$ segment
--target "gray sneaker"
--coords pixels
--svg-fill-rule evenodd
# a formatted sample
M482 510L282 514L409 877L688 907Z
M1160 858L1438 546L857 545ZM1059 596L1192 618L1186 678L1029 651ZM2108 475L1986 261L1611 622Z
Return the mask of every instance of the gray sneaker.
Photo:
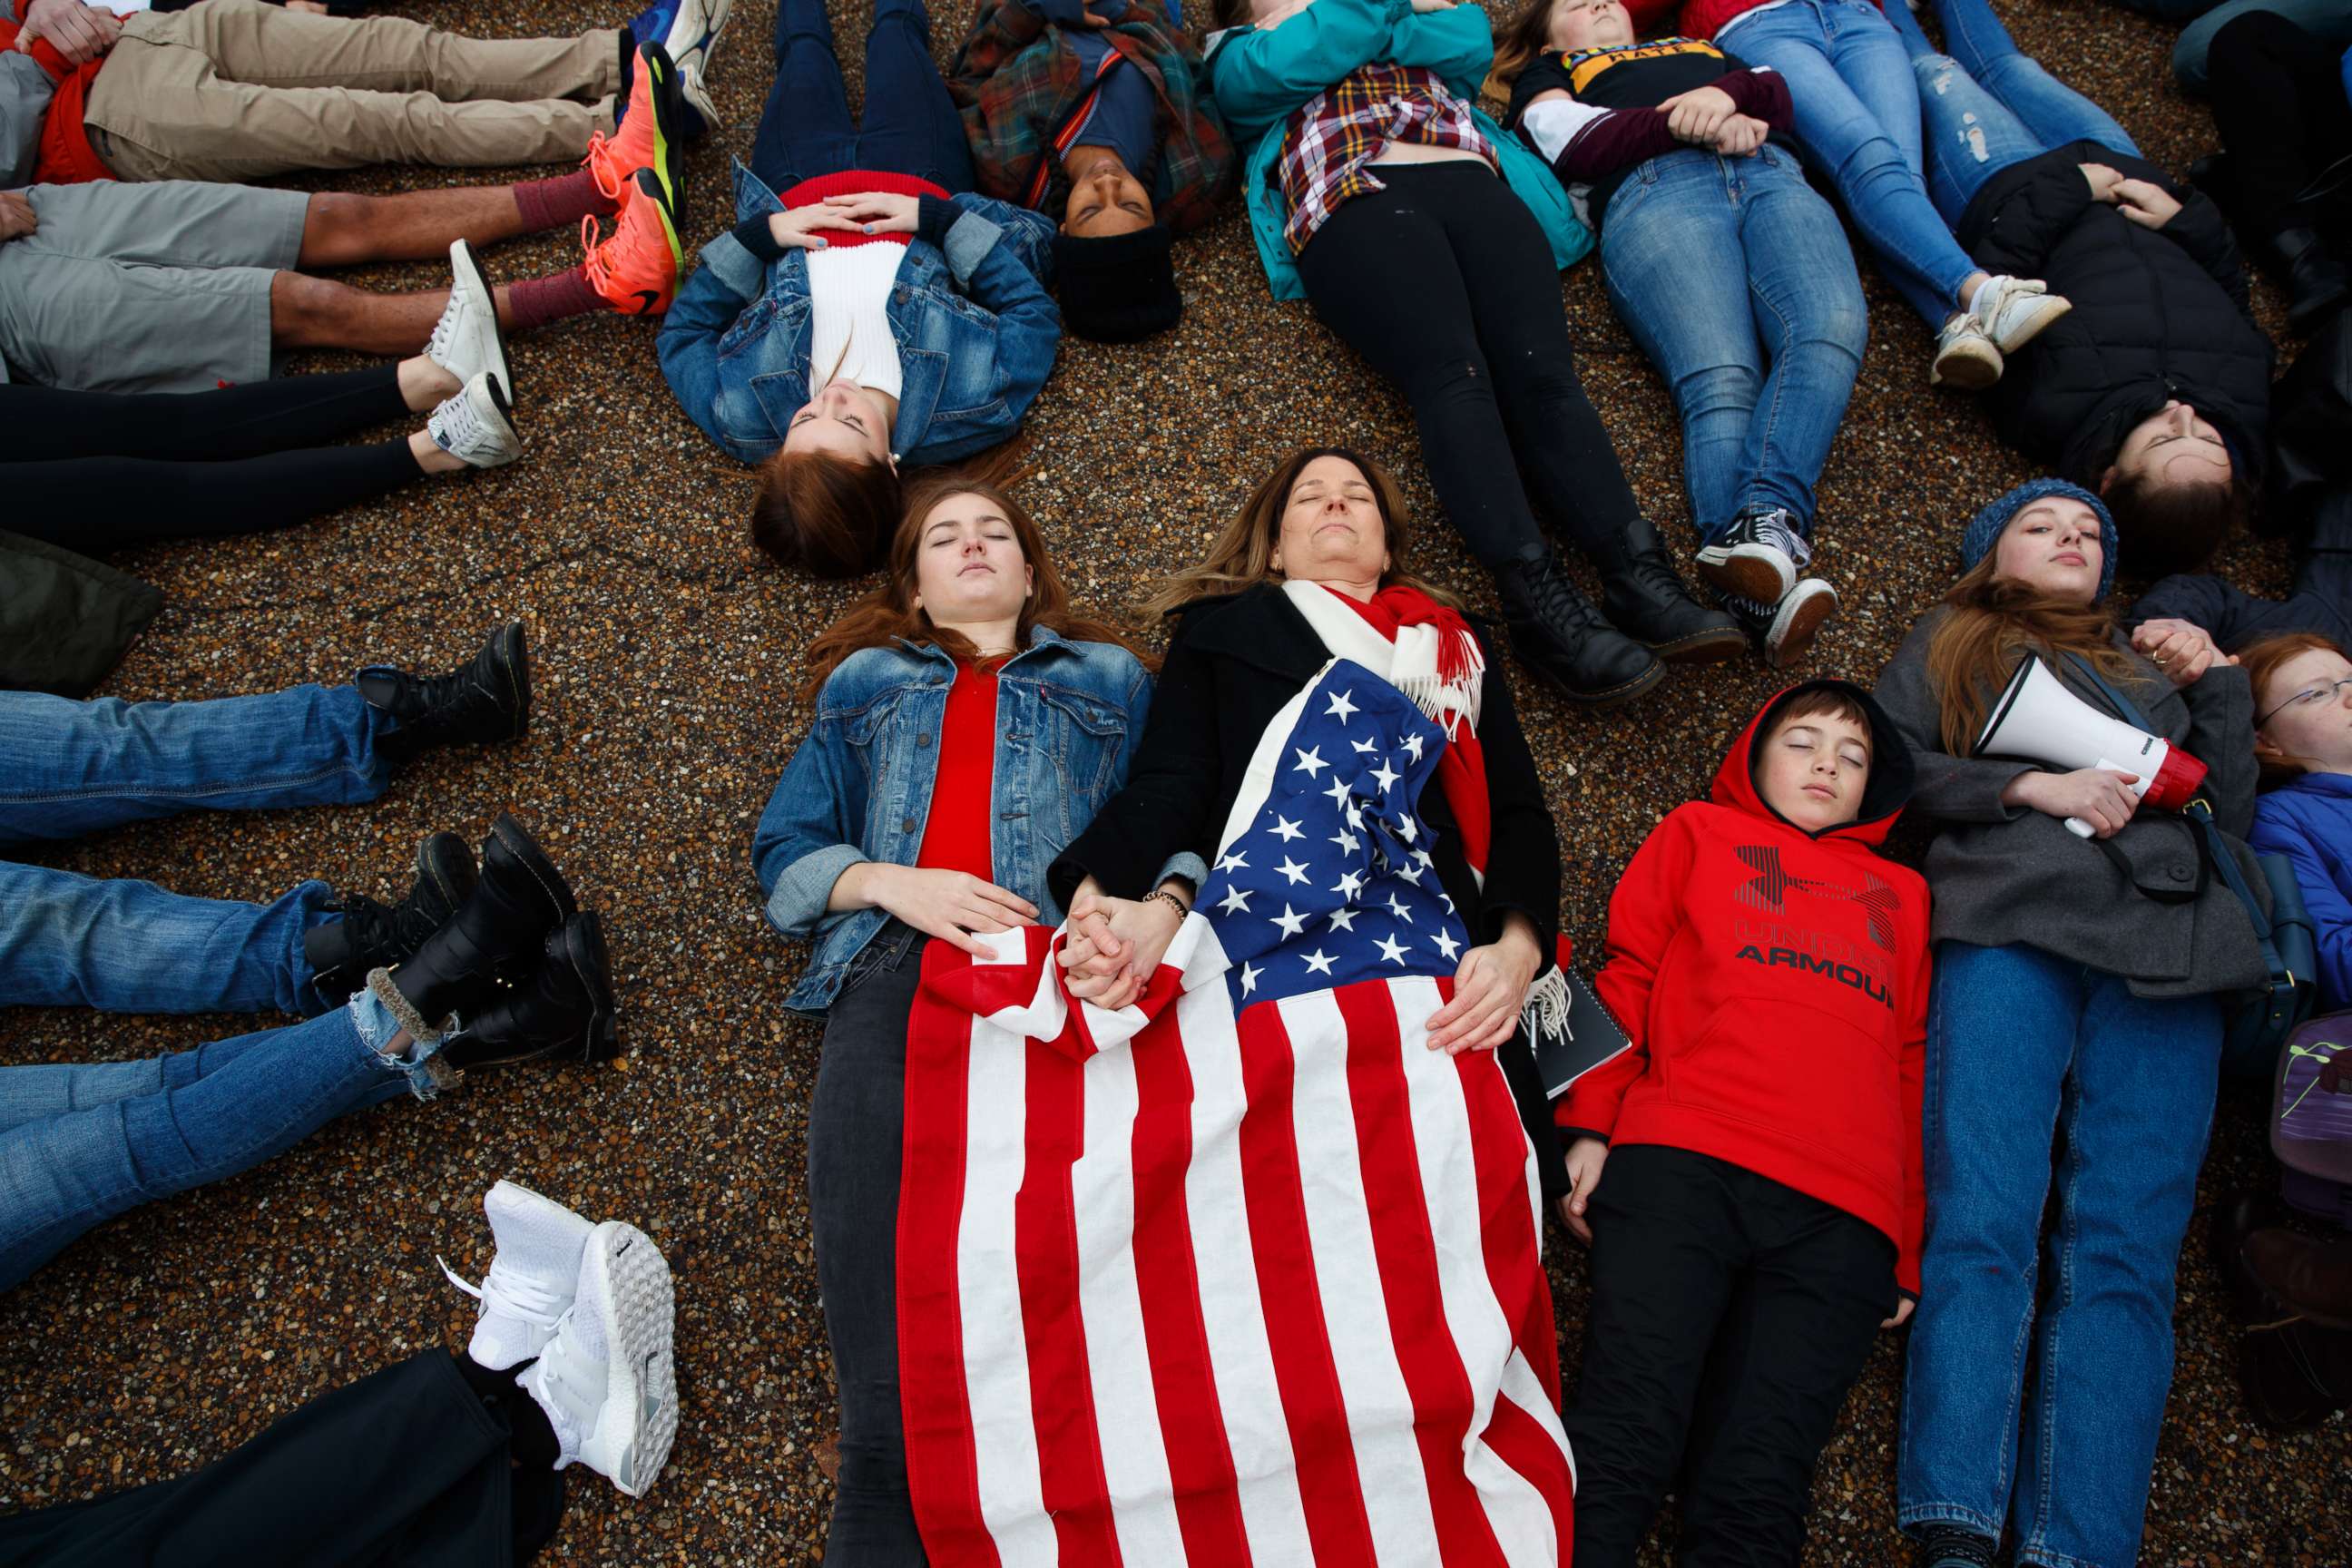
M427 433L438 447L474 468L489 468L510 463L521 455L520 442L511 422L509 409L501 384L488 371L476 374L457 394L441 403L427 419Z

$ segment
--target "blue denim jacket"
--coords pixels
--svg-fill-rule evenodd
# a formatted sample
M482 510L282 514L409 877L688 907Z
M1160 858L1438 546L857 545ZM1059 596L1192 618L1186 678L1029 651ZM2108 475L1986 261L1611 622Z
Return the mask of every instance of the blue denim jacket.
M908 244L886 310L900 353L903 384L890 446L904 463L937 463L966 456L1010 437L1050 373L1060 334L1059 311L1046 289L1055 226L1040 215L985 197L967 194L951 199L957 216L938 245L919 233ZM810 398L810 285L805 253L794 247L765 264L730 231L704 245L697 272L677 294L656 341L664 376L685 410L711 438L740 461L755 465L779 449L789 420ZM739 223L782 212L783 204L740 161L734 170Z
M931 800L954 659L934 645L900 644L861 650L836 668L820 692L810 732L789 762L757 826L752 856L769 921L784 935L816 939L811 963L784 1004L791 1010L820 1015L832 1004L855 957L890 918L878 908L828 914L830 890L845 869L866 860L912 865L919 855ZM991 852L998 883L1039 907L1042 922L1057 925L1064 914L1046 889L1046 868L1123 784L1148 712L1151 682L1138 660L1116 645L1070 641L1038 626L1029 647L1005 663L999 674ZM1164 873L1203 882L1207 869L1196 855L1172 858Z

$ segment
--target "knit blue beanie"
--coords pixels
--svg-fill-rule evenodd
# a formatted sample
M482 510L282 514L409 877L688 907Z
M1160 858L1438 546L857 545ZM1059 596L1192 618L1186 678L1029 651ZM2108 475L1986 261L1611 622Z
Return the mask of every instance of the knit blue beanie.
M2036 501L2054 496L2072 499L2086 504L2098 519L2102 536L2102 568L2096 595L2103 600L2112 589L2120 549L2116 528L2111 515L2097 494L2056 477L2029 480L1985 505L1969 523L1960 546L1964 571L1972 569L1992 550L2004 530L2019 512Z

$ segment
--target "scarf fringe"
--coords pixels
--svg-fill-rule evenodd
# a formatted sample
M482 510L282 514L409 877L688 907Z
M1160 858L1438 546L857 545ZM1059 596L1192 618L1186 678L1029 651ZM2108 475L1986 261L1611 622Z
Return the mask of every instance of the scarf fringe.
M1458 727L1466 721L1474 735L1479 727L1485 659L1474 636L1465 629L1448 634L1440 626L1436 672L1400 678L1392 674L1389 679L1424 715L1442 728L1450 742L1458 739Z
M1521 1012L1521 1026L1531 1037L1538 1034L1555 1037L1572 1042L1574 1037L1569 1022L1572 1002L1566 973L1556 965L1531 986Z

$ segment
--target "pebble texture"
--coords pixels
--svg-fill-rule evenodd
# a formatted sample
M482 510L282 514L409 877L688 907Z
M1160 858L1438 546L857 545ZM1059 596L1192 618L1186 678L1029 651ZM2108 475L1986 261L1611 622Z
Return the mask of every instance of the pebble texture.
M693 428L659 380L648 323L601 317L561 325L514 347L522 463L490 475L418 484L380 504L276 536L145 550L124 563L167 591L170 605L108 687L124 698L197 698L337 679L374 658L446 668L508 616L530 624L540 705L527 742L425 759L371 806L174 820L107 834L35 857L94 874L151 878L188 893L266 900L307 876L394 898L418 838L441 827L479 836L501 808L531 823L611 933L630 1056L616 1067L478 1074L461 1096L354 1115L260 1170L108 1225L0 1300L0 1510L51 1504L171 1476L210 1459L313 1395L422 1347L462 1345L473 1306L439 1279L436 1252L474 1276L489 1258L479 1196L501 1175L651 1234L677 1270L682 1421L669 1472L640 1504L584 1476L550 1563L780 1563L820 1557L835 1421L803 1186L803 1139L819 1032L778 1010L805 952L765 927L746 857L754 819L805 721L803 650L852 594L772 570L745 542L748 478ZM1393 462L1421 518L1436 512L1402 405L1299 307L1271 302L1238 205L1177 253L1190 309L1181 330L1140 347L1070 344L1032 416L1027 499L1083 603L1111 610L1193 555L1270 465L1301 443L1345 441ZM1868 677L1951 576L1961 522L1985 498L2030 475L1968 400L1927 388L1928 335L1866 268L1873 341L1823 484L1819 567L1845 595L1812 668ZM2242 1409L2201 1207L2181 1270L2177 1381L2153 1485L2144 1563L2335 1565L2352 1561L2342 1420L2305 1436L2265 1436ZM1520 703L1564 840L1566 930L1597 952L1612 879L1654 822L1707 782L1722 748L1779 682L1744 663L1675 678L1633 712L1587 718L1519 681ZM2214 144L2209 116L2169 82L2170 32L2103 0L2000 0L2023 47L2116 112L2150 156L2177 172ZM1676 428L1664 387L1612 316L1591 261L1562 285L1583 372L1646 507L1688 547ZM1901 1339L1880 1344L1820 1470L1808 1564L1900 1563L1893 1496ZM729 126L693 157L684 232L707 238L729 222L724 160L745 152L769 79L769 0L739 0L712 83ZM0 1062L121 1058L187 1047L267 1021L0 1013ZM558 31L625 18L537 0L480 0L409 13L489 37ZM2268 1179L2258 1106L2222 1108L2204 1192ZM1554 1228L1552 1258L1566 1364L1576 1364L1585 1295L1582 1256ZM526 277L578 258L561 234L495 247L494 278ZM314 179L313 188L401 189L476 176L405 169ZM2225 561L2236 580L2275 592L2285 574L2277 547L2242 544ZM1466 559L1433 528L1423 568L1492 602ZM373 288L429 287L436 269L401 266L355 274ZM936 20L943 53L969 16L961 0ZM2263 320L2284 331L2277 291L2256 282ZM835 11L849 55L869 14Z

